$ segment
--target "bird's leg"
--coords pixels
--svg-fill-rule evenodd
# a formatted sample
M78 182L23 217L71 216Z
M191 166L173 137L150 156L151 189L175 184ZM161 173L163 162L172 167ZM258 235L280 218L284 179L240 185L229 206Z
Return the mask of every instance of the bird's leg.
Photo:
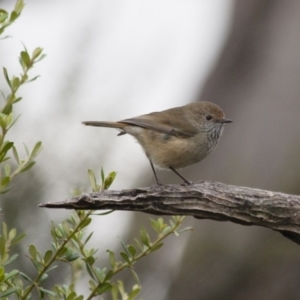
M157 185L162 185L162 184L158 178L157 174L156 173L155 169L152 162L150 158L148 158L152 169L157 183Z
M171 170L181 178L185 183L185 184L190 185L193 183L191 182L184 177L177 171L172 167L171 166L169 167L170 169Z

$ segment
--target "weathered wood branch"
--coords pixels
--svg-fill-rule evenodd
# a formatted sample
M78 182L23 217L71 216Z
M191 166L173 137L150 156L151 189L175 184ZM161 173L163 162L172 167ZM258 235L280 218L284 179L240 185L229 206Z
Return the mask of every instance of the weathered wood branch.
M254 225L266 227L280 232L300 245L300 196L293 195L250 188L230 185L214 182L203 181L199 183L190 185L172 185L154 186L142 188L118 191L106 190L101 192L86 194L76 197L74 197L62 202L54 202L42 204L39 206L50 208L82 209L103 210L119 210L138 211L158 215L190 215L200 219L210 219L220 221L229 221L245 225Z

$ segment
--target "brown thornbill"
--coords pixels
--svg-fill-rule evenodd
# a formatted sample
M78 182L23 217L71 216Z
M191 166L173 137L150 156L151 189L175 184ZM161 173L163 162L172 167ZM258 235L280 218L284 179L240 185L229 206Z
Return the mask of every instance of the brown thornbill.
M209 102L195 102L184 106L173 108L159 112L155 112L148 114L116 122L96 121L86 121L82 123L89 126L110 127L120 130L119 135L129 134L135 137L143 148L149 160L156 179L157 184L161 185L154 168L154 165L163 169L170 169L183 179L186 184L191 184L191 182L178 173L177 169L186 167L202 160L213 151L222 135L224 124L233 121L226 119L224 113L221 108L214 104Z

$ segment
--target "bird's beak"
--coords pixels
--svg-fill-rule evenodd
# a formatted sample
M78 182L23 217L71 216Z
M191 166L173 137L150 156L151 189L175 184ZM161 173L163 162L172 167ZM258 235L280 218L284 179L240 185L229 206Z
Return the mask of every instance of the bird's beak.
M222 119L217 122L222 123L224 124L225 123L232 123L233 121L229 119L224 119L226 118Z

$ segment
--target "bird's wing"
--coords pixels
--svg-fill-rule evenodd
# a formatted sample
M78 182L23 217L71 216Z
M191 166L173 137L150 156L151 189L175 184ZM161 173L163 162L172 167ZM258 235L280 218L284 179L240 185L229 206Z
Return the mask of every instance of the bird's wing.
M179 137L185 138L193 136L196 133L194 128L184 119L180 112L175 109L171 109L166 111L160 112L156 112L149 114L136 117L120 121L119 123L123 123L137 126L153 130L157 132L163 133L174 136Z

